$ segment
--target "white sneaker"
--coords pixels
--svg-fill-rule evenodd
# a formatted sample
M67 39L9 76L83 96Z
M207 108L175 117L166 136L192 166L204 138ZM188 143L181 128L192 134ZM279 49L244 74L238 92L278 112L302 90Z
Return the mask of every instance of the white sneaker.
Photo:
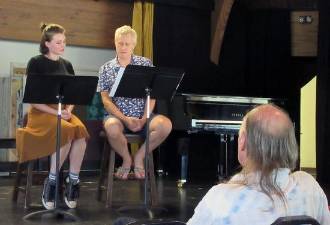
M79 196L79 182L74 184L74 183L68 176L65 180L65 194L64 199L67 206L68 207L72 209L77 207L77 200Z
M55 207L55 190L56 186L55 182L49 180L49 178L46 178L44 182L44 185L42 195L42 203L45 208L49 210L54 209Z

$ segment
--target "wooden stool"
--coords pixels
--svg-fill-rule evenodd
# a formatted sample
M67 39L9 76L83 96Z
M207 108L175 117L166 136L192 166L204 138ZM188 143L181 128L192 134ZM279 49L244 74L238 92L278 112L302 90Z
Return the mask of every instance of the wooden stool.
M24 208L29 208L31 204L31 188L33 184L33 175L41 175L41 171L33 171L34 167L33 169L35 162L39 163L39 159L34 159L36 160L32 160L25 162L21 163L17 163L16 177L13 189L12 200L13 202L17 203L18 196L20 192L24 193ZM28 116L25 113L23 120L23 126L24 128L27 124ZM21 186L22 180L22 176L25 175L26 179L23 186L22 184ZM46 175L47 177L47 172L38 183L42 183L43 185L43 180ZM48 165L50 165L50 156L48 156ZM16 146L16 141L15 143L15 148Z
M33 184L43 185L42 186L42 188L44 184L44 180L48 175L49 167L47 171L34 170L34 165L39 163L41 159L34 159L36 160L31 160L26 162L20 163L17 164L17 166L15 182L13 190L12 201L16 203L17 203L18 196L21 191L24 195L24 208L26 209L30 208L31 204L31 189ZM59 175L59 191L60 199L62 194L63 180L64 175L63 174L63 169L61 168ZM46 162L50 168L51 156L48 156ZM22 182L22 177L24 177L25 175L25 180L24 178ZM41 193L40 191L40 195L41 197Z
M32 179L33 161L30 161L26 163L18 163L17 166L16 177L14 186L13 190L12 201L17 202L19 191L22 191L25 195L24 208L29 208L31 200L31 196L30 192L32 183ZM3 139L0 139L0 148L16 148L16 139L14 138L7 138ZM26 179L25 187L20 185L21 181L22 171L23 171L22 167L26 165L27 166Z
M24 208L29 208L31 203L31 195L32 177L34 161L32 160L25 163L18 163L17 166L15 183L14 185L12 199L13 202L17 202L19 192L22 191L20 192L24 193ZM24 172L23 171L23 167L26 166L26 170L25 175L26 173L26 179L25 186L21 186L21 179Z
M17 163L16 177L13 189L12 201L16 203L17 201L19 192L25 193L24 194L24 208L29 208L31 203L31 194L33 167L35 159L30 161L22 163ZM26 179L25 186L21 186L21 179L23 174L27 175L26 176ZM27 124L28 116L29 115L25 114L23 120L23 126L24 128ZM24 167L26 168L26 172L24 172ZM16 146L16 141L15 143L15 148Z
M104 144L102 156L101 161L100 176L98 184L98 188L97 197L98 201L101 201L102 197L102 192L105 188L107 190L106 195L106 208L112 207L112 196L114 180L115 155L115 152L110 146L104 131L100 131L100 137L104 139ZM156 186L154 170L153 155L149 153L149 165L147 173L149 179L150 189L147 190L150 195L151 205L153 206L157 205L158 201L156 191ZM125 134L128 144L137 144L141 145L144 140L140 135L134 134ZM108 163L108 171L107 186L105 187L104 185L106 166Z
M13 190L12 201L17 202L19 191L22 191L25 195L24 208L29 208L31 200L31 196L30 192L32 183L32 179L33 161L30 161L26 163L19 163L17 164L16 177L14 186ZM1 139L0 142L0 148L16 148L16 139L14 138L7 138L5 139ZM26 181L25 186L21 186L21 178L23 169L21 168L26 165L27 166L26 179Z

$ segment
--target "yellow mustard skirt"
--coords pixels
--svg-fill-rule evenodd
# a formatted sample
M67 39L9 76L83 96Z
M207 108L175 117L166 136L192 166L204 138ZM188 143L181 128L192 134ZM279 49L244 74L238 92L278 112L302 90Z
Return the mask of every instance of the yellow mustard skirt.
M43 112L31 107L28 113L28 119L26 127L17 129L16 134L16 147L18 154L18 159L19 163L47 156L53 154L56 150L57 119L57 116L47 113ZM70 121L61 120L61 147L75 139L85 138L89 138L88 132L86 128L79 118L72 114Z

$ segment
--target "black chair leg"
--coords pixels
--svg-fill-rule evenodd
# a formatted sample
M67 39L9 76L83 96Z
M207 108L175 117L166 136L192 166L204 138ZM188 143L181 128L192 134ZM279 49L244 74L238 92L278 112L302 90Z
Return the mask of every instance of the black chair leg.
M104 179L105 181L107 167L109 155L109 150L107 146L107 141L105 138L104 143L104 145L102 154L100 171L100 175L98 183L97 194L97 200L100 201L102 200L102 193L104 185Z
M109 165L108 174L108 183L107 187L106 202L106 208L112 207L112 198L114 178L114 174L115 160L115 152L112 148L110 151Z
M30 207L31 199L31 190L32 182L33 176L32 178L33 169L33 165L34 165L33 161L29 161L28 163L27 170L26 189L25 187L25 199L24 208L26 208L26 209Z

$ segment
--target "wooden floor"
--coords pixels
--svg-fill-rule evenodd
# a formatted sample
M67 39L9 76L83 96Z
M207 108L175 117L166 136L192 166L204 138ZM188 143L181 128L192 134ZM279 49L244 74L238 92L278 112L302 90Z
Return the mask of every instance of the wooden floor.
M41 193L42 185L33 186L32 191L32 199L33 205L29 210L25 210L23 206L23 196L20 196L17 204L11 201L12 190L14 179L13 177L0 177L0 224L8 225L15 224L21 225L42 224L70 224L74 225L78 224L85 225L111 225L114 221L120 217L130 217L143 220L148 218L147 214L141 213L141 210L135 210L127 211L119 214L118 209L123 206L128 206L143 205L143 188L141 191L139 181L115 181L114 196L114 205L112 209L105 208L105 203L96 201L96 178L90 177L82 177L81 182L81 190L78 208L74 210L63 209L78 217L80 220L76 222L70 222L70 220L54 220L48 217L44 216L40 218L26 221L21 218L32 212L43 210L41 203ZM157 186L160 206L167 210L159 212L157 209L153 218L174 219L184 221L190 218L196 205L211 186L211 184L187 184L182 188L178 188L175 180L167 177L157 177Z

